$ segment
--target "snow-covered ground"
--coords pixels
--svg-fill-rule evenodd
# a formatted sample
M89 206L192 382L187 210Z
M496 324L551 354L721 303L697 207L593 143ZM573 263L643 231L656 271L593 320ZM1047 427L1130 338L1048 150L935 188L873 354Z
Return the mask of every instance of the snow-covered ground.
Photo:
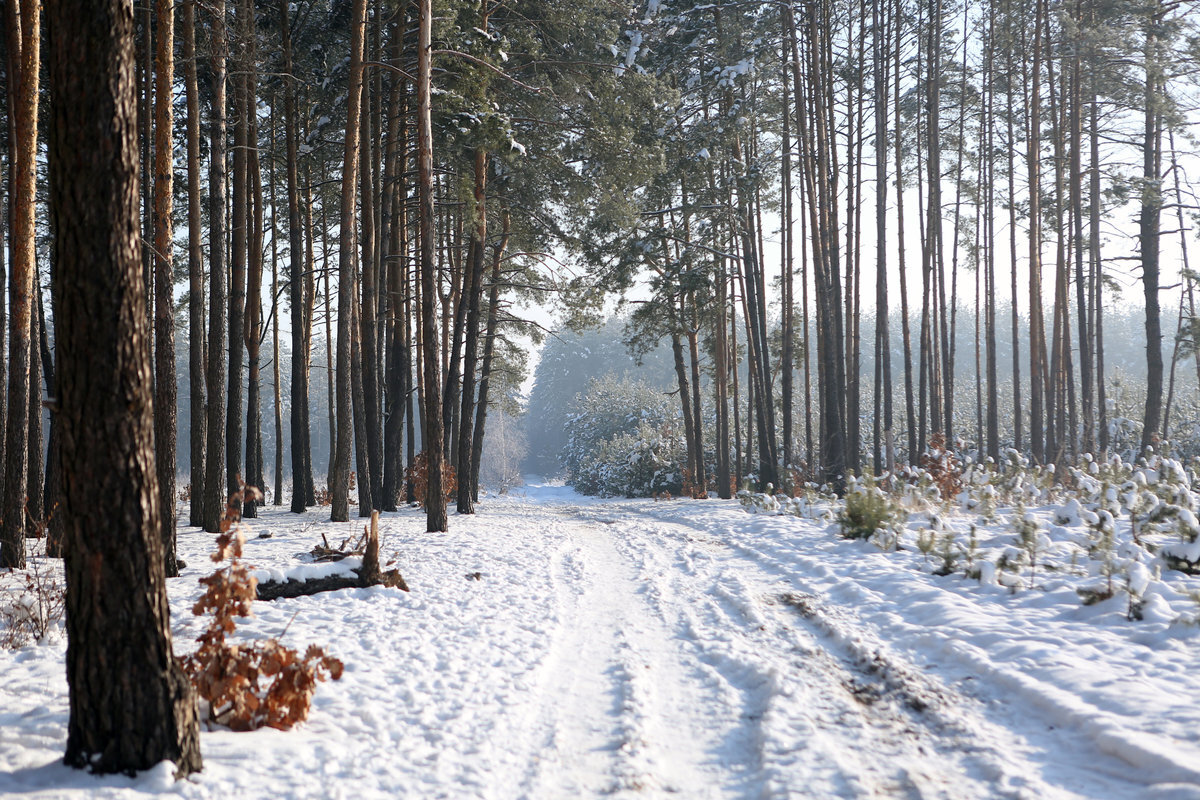
M164 767L136 778L94 778L62 767L67 703L61 640L0 654L0 797L126 797L172 792L185 797L520 798L633 797L1200 798L1200 627L1163 618L1129 622L1115 599L1086 608L1051 581L1016 593L957 575L938 577L916 566L920 553L885 553L870 544L839 539L823 521L748 514L734 501L600 501L540 483L505 498L486 498L475 518L452 516L449 534L426 534L422 513L408 510L382 518L384 560L394 559L413 592L376 588L255 604L256 616L238 628L244 636L279 636L295 647L318 643L347 664L343 680L319 685L310 721L290 732L203 733L204 772L174 785ZM247 524L246 561L269 571L297 566L324 533L332 545L363 530L361 522L331 526L323 509L301 517L270 509ZM176 652L189 651L204 622L190 613L212 537L182 528L179 547L189 566L170 586Z

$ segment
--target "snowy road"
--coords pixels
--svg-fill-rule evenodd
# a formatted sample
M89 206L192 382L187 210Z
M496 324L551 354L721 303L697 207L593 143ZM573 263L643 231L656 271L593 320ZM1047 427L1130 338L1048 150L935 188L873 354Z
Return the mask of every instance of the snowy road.
M384 552L394 558L414 591L356 590L256 605L256 616L240 628L248 636L279 635L294 646L320 642L348 664L342 681L319 686L310 722L292 733L207 731L201 738L206 770L188 783L170 785L161 773L96 781L59 766L67 713L61 643L0 655L0 797L131 797L166 791L188 797L639 798L1200 798L1192 710L1164 711L1148 722L1099 700L1109 681L1086 687L1089 706L1031 690L1041 664L1026 640L1054 640L1061 630L1022 622L1009 607L1008 662L978 655L986 609L959 614L974 587L925 583L857 545L829 540L814 522L755 518L729 502L596 501L553 486L534 486L524 496L488 500L475 518L452 516L450 534L426 534L415 510L384 516ZM325 534L334 544L360 525L329 526L318 512L302 517L271 511L248 525L247 559L260 567L286 568ZM191 530L179 539L190 568L170 585L177 652L187 650L204 623L189 614L211 539ZM1161 677L1176 663L1195 672L1196 639L1171 644L1136 684L1140 699L1173 706ZM1116 659L1110 672L1128 669L1133 661Z
M561 573L574 588L555 647L572 655L552 662L557 674L542 698L552 736L544 741L552 766L542 766L530 797L560 797L602 794L637 796L648 790L688 797L989 797L998 793L1034 797L1054 797L1054 789L1019 772L1021 764L998 764L995 756L953 728L920 712L930 700L927 686L892 688L845 657L805 619L809 604L768 568L687 526L626 507L591 506L558 508L568 539L560 553Z

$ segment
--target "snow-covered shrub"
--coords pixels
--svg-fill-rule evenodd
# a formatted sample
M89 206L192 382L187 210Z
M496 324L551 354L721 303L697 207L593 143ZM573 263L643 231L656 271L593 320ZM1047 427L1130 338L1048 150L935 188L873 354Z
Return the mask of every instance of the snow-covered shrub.
M569 483L580 493L607 496L647 496L665 491L679 495L682 486L678 466L686 461L686 447L675 409L668 396L646 384L609 375L592 381L586 392L578 396L567 423L568 443L560 455Z
M1175 515L1175 531L1178 535L1178 540L1165 542L1158 552L1167 567L1190 574L1200 574L1200 523L1192 507L1179 508Z
M941 505L942 499L940 491L931 475L924 468L917 466L905 465L897 468L897 476L902 479L893 489L893 493L904 508L913 511L922 511Z
M34 642L42 642L61 626L65 608L65 587L58 581L55 571L44 564L41 558L34 557L30 561L29 567L24 574L24 587L13 591L11 599L0 600L0 648L15 649Z
M1119 514L1121 510L1120 495L1118 489L1129 480L1133 469L1118 456L1114 455L1105 462L1096 461L1089 455L1085 453L1081 466L1069 468L1070 482L1079 501L1086 509L1081 517L1085 523L1091 524L1087 514L1104 510L1113 515Z
M752 492L748 489L743 489L738 491L736 496L740 505L750 513L776 514L781 512L781 504L775 496L766 493Z
M610 439L600 442L590 454L579 462L573 475L574 487L583 494L606 496L646 497L666 492L676 495L681 494L682 482L677 466L685 456L683 444L670 426L656 427L641 421L635 431L619 434Z
M900 503L884 492L869 476L863 479L850 479L843 507L837 518L841 535L846 538L859 539L868 539L880 532L885 536L898 532L905 522L907 515Z
M1200 507L1200 498L1192 489L1192 476L1178 460L1151 454L1120 488L1119 496L1122 508L1130 517L1131 532L1135 544L1152 552L1157 550L1168 567L1187 572L1200 572L1200 545L1195 544L1200 533L1196 515Z
M1040 527L1035 517L1021 506L1017 506L1013 511L1011 521L1022 555L1021 560L1030 566L1030 586L1035 584L1038 557L1050 544L1049 537L1041 531Z
M975 463L969 464L963 473L962 480L963 485L962 504L964 510L977 512L985 524L995 520L1000 494L992 482L996 467L990 460L983 464Z
M1127 461L1133 461L1141 448L1142 423L1136 418L1145 404L1145 394L1144 387L1139 386L1137 381L1132 381L1119 370L1113 370L1109 378L1109 385L1105 396L1109 447L1111 451L1123 455Z
M773 494L769 492L754 492L747 488L740 489L736 495L739 502L749 513L788 515L806 519L823 519L827 521L833 519L831 508L841 501L836 494L826 487L819 487L812 482L801 485L798 495L791 498L785 494Z

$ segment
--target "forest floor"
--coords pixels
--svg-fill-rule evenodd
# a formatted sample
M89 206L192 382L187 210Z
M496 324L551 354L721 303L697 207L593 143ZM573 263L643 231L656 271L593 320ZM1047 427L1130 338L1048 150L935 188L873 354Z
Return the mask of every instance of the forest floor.
M383 555L400 569L412 590L356 589L256 605L238 636L277 637L298 648L318 643L347 665L342 680L318 685L310 720L290 732L207 730L202 734L203 773L172 784L168 764L135 778L93 778L61 766L68 706L62 637L0 654L0 797L133 797L152 794L221 798L750 798L1200 798L1200 627L1176 621L1128 621L1115 599L1086 608L1047 584L1018 594L957 575L939 577L864 542L841 540L821 521L748 514L735 502L586 499L561 486L532 483L509 496L485 498L475 518L452 516L450 533L427 534L417 509L383 516ZM362 532L362 521L331 525L323 508L299 517L271 508L247 523L246 562L277 572L303 563L323 532L331 545ZM190 566L169 582L176 653L189 653L206 620L192 616L200 576L211 571L212 536L181 527L179 550Z

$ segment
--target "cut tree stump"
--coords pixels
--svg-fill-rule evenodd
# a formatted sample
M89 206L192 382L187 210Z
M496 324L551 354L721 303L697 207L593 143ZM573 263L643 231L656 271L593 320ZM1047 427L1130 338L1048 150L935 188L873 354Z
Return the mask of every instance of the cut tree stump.
M312 595L323 592L349 588L363 588L380 585L410 591L398 570L381 571L379 560L379 532L378 527L379 513L373 511L361 568L352 570L354 577L344 575L306 580L269 581L258 583L256 593L257 599L266 601Z

